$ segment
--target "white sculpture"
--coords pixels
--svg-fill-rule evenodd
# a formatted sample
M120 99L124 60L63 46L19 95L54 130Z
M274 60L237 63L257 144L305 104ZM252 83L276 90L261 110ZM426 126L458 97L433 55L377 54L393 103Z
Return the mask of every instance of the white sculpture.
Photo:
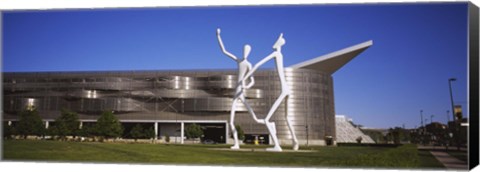
M287 84L284 71L283 60L283 55L281 51L282 46L286 43L282 33L277 40L273 46L274 52L269 55L256 64L244 77L244 79L252 76L255 71L262 65L271 59L275 58L277 72L280 80L281 86L281 93L272 106L263 122L267 127L274 143L274 148L267 148L267 151L282 151L276 134L275 123L273 122L268 122L273 114L279 107L281 102L285 99L285 116L289 130L290 130L292 137L293 146L293 150L298 150L299 146L293 127L291 123L291 120L288 115L288 110L287 108L290 91Z
M244 54L243 59L239 59L234 55L227 51L224 46L220 34L221 30L217 28L217 38L221 48L224 54L236 61L238 65L238 77L235 94L232 103L230 118L230 125L233 137L234 137L234 144L230 149L239 149L239 145L238 136L234 123L235 114L236 110L236 103L239 99L243 103L256 122L262 123L262 120L258 120L254 112L248 103L246 102L244 92L245 94L245 90L251 88L254 84L254 78L249 76L250 82L247 86L245 80L248 78L244 75L252 69L252 65L247 59L250 53L251 49L250 45L246 44L244 47Z

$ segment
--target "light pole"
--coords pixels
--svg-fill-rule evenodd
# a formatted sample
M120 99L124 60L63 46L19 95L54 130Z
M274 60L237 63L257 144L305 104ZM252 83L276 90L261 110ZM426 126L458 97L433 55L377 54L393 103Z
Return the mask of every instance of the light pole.
M454 81L456 81L456 78L449 78L448 83L449 81L449 88L451 104L451 109L453 117L453 130L455 134L455 136L456 138L458 134L457 130L457 126L456 125L457 123L455 117L454 104L452 90L451 82ZM458 142L457 144L457 149L458 147Z
M420 110L421 120L421 125L424 129L425 132L425 129L423 121L423 110Z
M425 133L424 137L426 141L425 145L426 144L428 144L426 143L430 144L429 133L427 133L426 124L427 126L428 120L429 119L424 119L425 121L425 125L424 129Z
M431 138L433 142L436 142L435 136L436 132L435 134L436 129L435 131L435 126L433 124L433 119L434 115L429 116L431 117L430 123L431 125L432 130L430 136L431 134Z
M451 105L451 109L453 117L453 120L455 123L454 104L452 92L451 82L454 81L456 81L456 78L449 78L449 87L450 95Z
M447 110L446 113L447 111L447 122L446 123L448 128L448 123L450 119L449 118L449 112L451 111Z
M450 142L449 135L449 124L448 126L449 120L449 110L445 111L448 113L446 113L447 115L446 130L445 138L446 144L445 142L446 150L447 151L448 151L448 147L450 143L448 142Z

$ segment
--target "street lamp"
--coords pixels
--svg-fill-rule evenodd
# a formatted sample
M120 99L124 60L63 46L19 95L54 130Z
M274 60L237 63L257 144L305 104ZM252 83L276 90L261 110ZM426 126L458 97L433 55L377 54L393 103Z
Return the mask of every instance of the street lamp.
M427 133L426 124L427 126L428 120L429 119L424 119L425 121L424 120L425 124L424 131L424 135L425 143L424 144L428 143L430 142L426 139L429 139L429 133Z
M451 111L447 110L446 113L447 111L447 122L446 123L448 127L448 123L450 119L449 118L449 112Z
M421 118L421 123L422 127L424 127L423 118L423 110L420 110Z
M448 151L448 147L450 143L448 142L450 142L449 133L449 124L448 126L449 120L449 110L445 111L448 113L446 113L447 115L447 119L445 132L446 132L445 137L445 141L446 143L445 142L446 151Z
M449 78L449 86L450 96L451 104L453 119L453 133L454 131L456 138L458 135L458 131L457 122L455 118L454 104L452 92L452 88L451 83L452 81L456 81L456 78ZM453 139L457 141L457 149L459 149L458 139Z
M453 117L453 121L455 121L454 106L452 91L451 83L452 81L456 81L456 78L449 78L449 87L450 95L451 105L451 109Z

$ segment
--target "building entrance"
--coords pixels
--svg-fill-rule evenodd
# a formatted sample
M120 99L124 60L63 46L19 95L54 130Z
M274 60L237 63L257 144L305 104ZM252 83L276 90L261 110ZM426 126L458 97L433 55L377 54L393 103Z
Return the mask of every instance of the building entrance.
M202 139L202 142L207 143L226 143L226 137L225 139L226 132L225 123L201 123L197 125L199 125L202 127L204 135Z
M251 144L269 144L269 135L267 134L247 134L245 135L245 139L244 143Z

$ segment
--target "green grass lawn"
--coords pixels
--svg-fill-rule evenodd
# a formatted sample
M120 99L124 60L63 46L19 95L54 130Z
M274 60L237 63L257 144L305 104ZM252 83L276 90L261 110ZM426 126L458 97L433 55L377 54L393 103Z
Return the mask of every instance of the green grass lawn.
M325 147L308 147L315 152L261 152L218 150L214 150L214 148L227 148L231 145L182 145L148 144L107 143L79 142L42 141L26 140L8 140L3 143L4 160L23 161L45 161L68 162L94 162L117 163L163 164L219 165L242 166L272 166L285 167L289 166L312 167L316 167L385 168L423 168L427 169L444 168L430 153L417 150L415 145L406 145L395 148L363 147L357 146ZM246 145L241 148L265 148L265 146ZM291 149L289 146L284 149Z

